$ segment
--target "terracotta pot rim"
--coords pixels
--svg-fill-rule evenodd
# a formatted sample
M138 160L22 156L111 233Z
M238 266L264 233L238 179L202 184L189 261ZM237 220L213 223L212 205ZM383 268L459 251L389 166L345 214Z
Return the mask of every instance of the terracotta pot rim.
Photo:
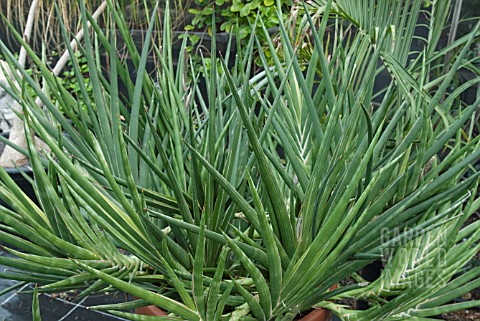
M313 308L313 310L297 319L295 321L327 321L331 319L332 313L330 310L323 308ZM160 308L154 305L150 305L143 307L134 309L136 313L139 314L151 316L165 316L169 315ZM335 290L338 286L338 284L334 284L329 290Z
M149 316L165 316L169 315L160 308L154 305L149 305L147 306L146 306L138 308L135 309L135 313L137 314Z
M298 321L325 321L330 320L331 316L331 311L323 308L316 308L307 314L301 317L300 319L295 319ZM143 307L134 309L137 314L151 316L165 316L169 315L160 308L154 305L151 305Z
M300 321L325 321L330 320L331 316L331 311L327 309L323 308L314 308L314 309L304 316L298 319L295 320Z

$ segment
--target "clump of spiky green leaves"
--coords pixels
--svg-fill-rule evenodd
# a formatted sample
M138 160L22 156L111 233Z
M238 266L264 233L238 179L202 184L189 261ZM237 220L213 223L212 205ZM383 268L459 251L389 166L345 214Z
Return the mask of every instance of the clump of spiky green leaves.
M317 24L308 13L303 22L310 27L313 48L308 66L301 63L286 27L280 26L282 56L276 55L276 48L261 20L257 21L273 57L267 60L254 33L249 39L245 52L257 49L264 63L262 72L252 74L252 55L239 53L232 68L213 64L205 76L206 92L201 92L198 76L189 83L185 77L188 59L181 56L176 67L171 53L170 20L166 12L162 47L149 44L154 22L150 24L142 53L137 52L121 13L109 2L112 25L120 30L137 70L134 80L116 54L114 32L104 34L81 4L83 28L91 21L98 44L107 52L109 78L95 58L92 38L87 32L81 49L87 61L93 92L91 96L80 80L80 95L74 96L53 77L40 59L28 50L63 112L42 91L41 86L22 69L18 78L35 90L46 110L39 107L27 91L12 93L23 103L27 130L34 130L52 150L42 159L31 144L29 149L40 206L33 204L1 169L0 195L12 208L0 207L1 240L19 250L8 249L17 257L1 259L2 263L20 268L15 273L2 276L39 283L38 293L80 289L81 297L113 286L140 299L128 303L96 307L134 320L138 317L121 310L151 303L171 313L170 319L197 320L290 320L313 307L325 307L347 320L383 320L418 319L479 304L475 302L443 305L478 284L479 268L453 278L479 249L478 221L464 227L464 222L480 208L480 200L476 194L479 173L470 166L480 158L479 137L463 127L477 112L480 100L467 106L458 99L463 90L478 85L478 77L452 90L451 85L459 68L468 68L479 75L472 62L464 59L471 45L478 39L479 26L444 50L435 46L446 23L448 6L442 1L432 2L424 51L410 52L413 34L424 1L319 1L318 6L305 8L321 18ZM355 273L373 260L386 261L381 277L370 284ZM356 311L331 301L343 297L364 299L371 303L367 311ZM157 74L151 77L144 70L151 46L158 56ZM380 72L387 80L380 90L373 87ZM329 290L347 277L355 283ZM83 79L78 63L73 59L74 74ZM452 57L446 66L438 64L449 51ZM127 87L126 96L119 95L119 81ZM325 43L327 25L333 20L329 41ZM14 58L1 43L5 55L15 67ZM215 41L210 49L215 60ZM86 107L78 108L80 98Z

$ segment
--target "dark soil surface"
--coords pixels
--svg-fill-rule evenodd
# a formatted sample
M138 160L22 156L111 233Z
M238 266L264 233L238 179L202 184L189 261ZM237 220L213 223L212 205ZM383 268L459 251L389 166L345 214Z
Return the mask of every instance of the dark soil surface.
M480 320L480 311L478 310L464 310L462 311L458 311L454 313L443 314L442 317L443 320L454 321L476 321Z

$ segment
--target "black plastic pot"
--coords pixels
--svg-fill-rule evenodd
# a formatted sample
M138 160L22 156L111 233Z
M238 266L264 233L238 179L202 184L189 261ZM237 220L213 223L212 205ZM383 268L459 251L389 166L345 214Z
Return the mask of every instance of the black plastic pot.
M33 172L30 167L24 166L19 169L15 168L4 168L9 175L22 190L26 195L36 203L38 203L37 197L36 197L33 186L21 172L22 170L24 174L33 179ZM0 205L6 206L2 199L0 200Z
M381 275L383 264L380 260L377 260L367 265L360 270L359 274L367 281L372 282L378 279ZM370 306L367 301L362 300L358 300L356 304L356 309L359 310L367 310Z
M223 32L218 32L215 37L217 55L224 57L229 57L227 63L229 67L233 66L237 52L236 40L234 38L230 40L230 34ZM204 57L210 57L212 38L207 32L189 32L188 34L198 36L199 40L196 44L192 52L197 53L201 52ZM116 46L119 50L118 55L125 60L131 79L135 80L137 76L137 69L131 58L127 54L126 46L119 31L117 31L117 41ZM180 54L183 40L182 37L186 35L185 31L172 31L172 46L171 48L174 68L176 69L178 65L178 58ZM130 34L137 50L141 52L145 40L146 30L130 30ZM155 60L152 54L149 54L146 62L145 71L153 76L159 63L158 60ZM103 71L105 77L109 78L109 58L105 52L101 52L102 63L105 67ZM150 39L151 43L158 44L162 36L162 31L154 31ZM201 94L205 94L204 98L206 101L206 86L204 77L199 77L198 84ZM128 97L128 92L124 83L120 80L118 84L121 96Z

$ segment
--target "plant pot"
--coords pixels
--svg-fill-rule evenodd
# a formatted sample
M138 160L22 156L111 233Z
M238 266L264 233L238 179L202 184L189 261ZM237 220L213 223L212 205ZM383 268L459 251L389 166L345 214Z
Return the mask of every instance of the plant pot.
M330 320L332 315L330 310L325 309L321 308L319 309L315 309L310 312L306 315L297 320L299 321L325 321Z
M295 320L300 321L327 321L331 319L332 315L331 311L323 308L314 309L307 314ZM135 311L136 314L150 316L167 316L168 314L158 307L154 305L150 305L144 307L136 308ZM337 289L338 285L334 284L329 290L333 290Z
M314 309L304 316L299 319L296 320L300 321L327 321L331 319L332 315L331 311L323 308L318 308L320 309ZM335 284L330 287L330 290L333 290L337 289L338 285L339 284Z
M310 312L306 315L296 320L301 321L326 321L330 320L331 316L331 312L329 310L321 308L322 309L315 309ZM153 316L168 316L163 310L158 307L153 305L143 307L135 309L135 313L140 315Z
M158 307L154 305L150 305L148 306L137 308L135 309L135 313L140 315L153 316L167 316L167 313L166 313Z

